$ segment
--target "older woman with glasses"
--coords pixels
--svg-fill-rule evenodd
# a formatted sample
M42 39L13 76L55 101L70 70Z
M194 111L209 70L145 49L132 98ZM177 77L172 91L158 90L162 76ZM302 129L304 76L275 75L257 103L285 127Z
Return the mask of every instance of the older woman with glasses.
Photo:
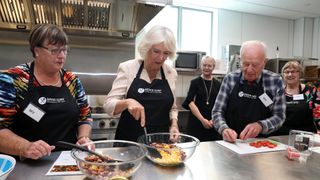
M162 26L155 26L146 33L138 47L138 50L141 57L136 59L127 61L120 64L118 69L118 73L111 90L108 95L104 104L104 108L108 114L113 115L121 114L120 120L116 132L115 138L118 139L137 141L137 138L144 133L142 126L147 128L148 133L161 132L179 133L178 122L178 113L175 101L175 81L177 77L177 72L171 67L164 63L169 58L173 59L176 53L176 42L172 31L166 27Z
M289 61L283 66L282 70L282 74L284 81L285 86L286 106L286 119L284 123L281 128L271 135L288 135L290 130L294 129L295 130L301 130L305 131L316 132L316 128L315 124L319 119L316 112L318 108L319 101L317 105L316 101L318 101L316 95L316 88L305 84L301 84L300 80L303 74L303 69L299 62L295 61ZM313 115L313 109L315 113L313 117Z
M66 34L59 28L54 25L42 24L34 27L30 33L29 38L30 49L33 55L34 60L28 63L19 65L4 71L0 75L0 152L15 155L26 158L37 159L50 154L52 150L59 150L54 146L58 140L81 144L90 141L89 137L91 129L91 115L83 87L77 77L72 72L62 69L65 63L68 50L68 39Z

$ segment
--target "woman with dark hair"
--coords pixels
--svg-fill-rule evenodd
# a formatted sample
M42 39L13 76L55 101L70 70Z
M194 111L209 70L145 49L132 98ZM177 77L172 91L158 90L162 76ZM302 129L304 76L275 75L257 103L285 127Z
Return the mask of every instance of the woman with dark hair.
M89 137L91 129L91 115L83 87L77 77L71 72L63 69L68 51L68 40L67 36L63 30L54 25L42 24L34 27L30 33L29 38L30 49L34 58L31 62L19 65L4 71L0 75L0 151L4 153L15 155L26 158L37 159L50 154L53 149L57 150L54 145L59 140L82 144L90 141Z

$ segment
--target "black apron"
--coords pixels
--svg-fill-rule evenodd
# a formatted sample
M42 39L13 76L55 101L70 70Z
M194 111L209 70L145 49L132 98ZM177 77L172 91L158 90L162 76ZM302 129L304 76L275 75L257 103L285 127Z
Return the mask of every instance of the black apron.
M59 140L75 143L77 140L76 136L80 111L75 99L71 94L69 90L64 83L63 78L64 70L60 76L62 83L62 87L46 86L42 86L34 87L34 64L32 61L30 69L30 76L28 84L28 91L25 93L23 102L18 102L20 107L20 108L10 129L15 133L20 136L30 141L42 140L46 142L50 145L54 145ZM45 112L39 122L36 121L27 115L23 112L30 103L31 103ZM55 151L56 150L62 150L56 147Z
M134 80L133 81L127 93L127 98L131 98L137 101L144 107L145 111L146 122L146 126L148 133L163 132L168 132L170 125L170 120L169 113L172 107L174 100L173 94L164 74L162 67L161 68L161 79L156 79L149 83L144 80L140 79L140 76L144 66L144 62L142 62ZM122 112L118 126L116 132L115 139L128 140L133 141L137 141L138 137L144 133L139 121L135 120L128 110Z
M316 132L316 129L313 123L313 120L312 111L309 107L309 104L306 99L309 98L305 95L306 87L303 92L300 85L299 90L299 94L303 94L303 99L297 100L293 100L293 96L290 96L286 95L286 119L284 123L280 129L273 133L271 134L274 135L289 135L289 131L293 129L294 130L299 130L312 132Z
M255 83L250 84L245 80L244 83L240 83L241 73L239 79L234 87L227 103L226 118L227 125L232 129L236 131L238 136L246 126L250 123L256 122L267 118L272 116L271 110L263 104L259 98L259 96L265 93L262 85L263 77L261 77L259 83L253 82ZM271 98L269 99L273 99L272 94L265 92Z

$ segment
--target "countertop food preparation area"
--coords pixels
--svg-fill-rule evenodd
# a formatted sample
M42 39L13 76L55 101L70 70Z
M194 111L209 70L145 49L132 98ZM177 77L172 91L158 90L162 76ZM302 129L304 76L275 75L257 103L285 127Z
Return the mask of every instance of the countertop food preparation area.
M154 164L146 158L143 159L141 166L137 171L130 179L133 180L180 180L210 180L214 179L225 180L238 180L236 179L259 180L269 179L276 180L296 180L305 179L312 180L319 179L320 175L320 165L319 167L320 155L318 152L314 152L308 157L307 161L303 162L295 160L289 160L286 156L286 151L280 148L285 147L288 142L288 136L276 136L268 138L278 142L279 148L274 151L255 153L240 154L222 145L218 141L206 142L201 142L195 151L192 157L183 164L175 167L165 167ZM61 152L55 152L49 156L36 161L30 160L26 160L22 162L18 161L14 170L7 179L12 180L22 179L27 180L42 179L59 180L90 179L82 175L74 175L46 176L46 174ZM236 143L235 146L242 146Z

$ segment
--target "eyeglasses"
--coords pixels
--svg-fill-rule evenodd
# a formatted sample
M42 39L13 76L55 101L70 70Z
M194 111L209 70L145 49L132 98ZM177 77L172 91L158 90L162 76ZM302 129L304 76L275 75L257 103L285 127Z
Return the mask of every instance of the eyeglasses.
M62 52L65 54L63 55L67 55L67 54L69 50L69 48L67 46L63 48L49 48L42 46L37 46L44 49L45 49L51 53L51 55L57 55L61 53Z
M284 71L284 75L285 73L287 75L291 73L291 74L295 74L300 72L298 71Z

